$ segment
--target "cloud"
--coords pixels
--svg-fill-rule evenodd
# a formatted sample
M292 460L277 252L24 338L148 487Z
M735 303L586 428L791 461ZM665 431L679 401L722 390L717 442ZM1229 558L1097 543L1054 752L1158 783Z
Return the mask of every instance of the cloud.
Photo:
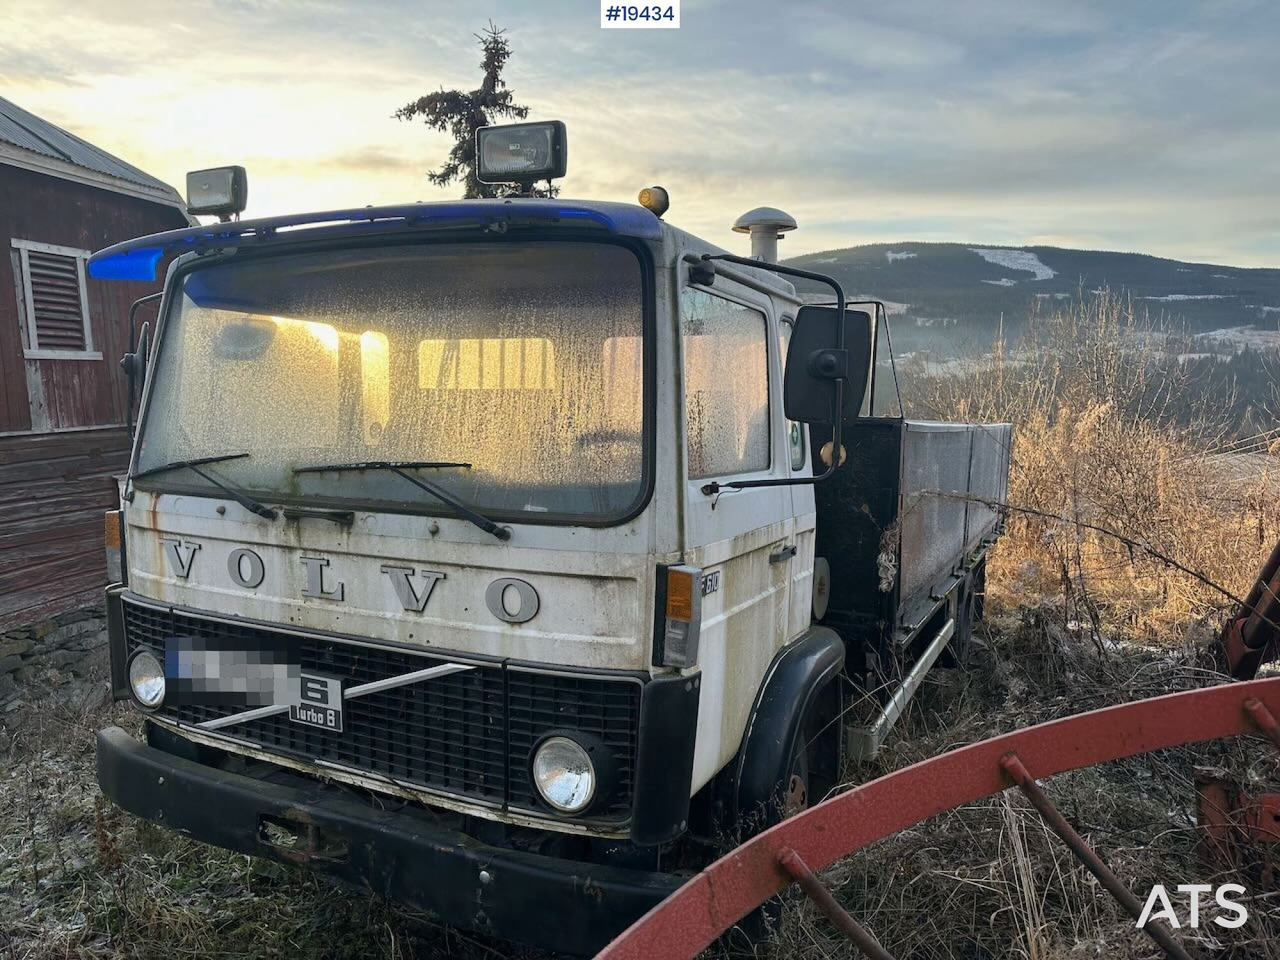
M673 193L671 220L737 250L743 242L727 228L737 214L761 202L784 207L802 222L785 244L790 253L873 240L925 239L1020 243L1035 237L1075 237L1085 244L1241 263L1277 261L1280 211L1265 202L1280 177L1280 85L1272 82L1280 6L1249 1L1087 5L1054 0L858 3L812 0L782 6L765 0L684 0L680 31L600 31L593 9L579 0L492 0L485 17L441 0L188 0L135 0L126 11L67 0L7 0L0 69L8 97L174 184L191 168L225 162L247 163L253 214L457 196L424 181L450 148L448 137L390 117L396 107L429 90L477 84L475 34L489 16L508 29L515 51L506 79L536 117L561 117L570 125L571 159L565 195L632 201L639 187L660 182Z

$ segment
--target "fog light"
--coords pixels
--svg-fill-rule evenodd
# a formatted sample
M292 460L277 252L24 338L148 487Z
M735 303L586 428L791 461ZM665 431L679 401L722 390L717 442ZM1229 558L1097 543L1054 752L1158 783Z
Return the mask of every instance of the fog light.
M596 770L586 749L574 740L564 736L550 736L540 745L534 755L532 766L533 781L540 795L555 810L565 813L580 813L590 805L596 794L598 781Z
M153 654L146 650L139 650L132 657L128 666L128 676L131 689L136 700L146 709L157 709L164 701L166 688L163 666Z

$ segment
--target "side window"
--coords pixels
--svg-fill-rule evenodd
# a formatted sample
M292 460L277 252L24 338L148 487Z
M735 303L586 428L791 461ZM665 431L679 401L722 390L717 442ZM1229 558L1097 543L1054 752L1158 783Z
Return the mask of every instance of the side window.
M768 399L767 322L763 313L696 289L685 289L681 296L681 333L686 411L689 475L692 480L767 470L770 464Z
M791 467L794 471L805 467L806 455L805 436L802 424L788 420L787 428ZM779 353L781 365L784 373L790 341L793 331L794 318L784 317L779 320Z
M893 362L888 319L884 311L880 311L876 328L876 337L873 374L873 382L870 401L870 417L899 418L903 416L898 390L895 367Z

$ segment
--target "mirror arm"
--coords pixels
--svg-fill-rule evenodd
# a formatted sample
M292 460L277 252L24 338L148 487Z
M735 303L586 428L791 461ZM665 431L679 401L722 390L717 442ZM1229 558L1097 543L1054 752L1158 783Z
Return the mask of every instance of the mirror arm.
M736 489L816 483L828 479L836 471L841 461L841 433L845 378L841 377L834 380L836 389L832 430L832 461L823 473L816 476L736 481L723 484L713 481L703 485L700 491L705 495L713 495L726 488ZM846 350L844 317L845 313L845 294L838 281L829 276L769 262L727 254L702 254L703 261L720 260L740 265L769 271L777 274L811 280L825 284L833 289L836 297L836 350Z
M159 299L164 295L162 291L139 298L134 301L130 308L128 323L129 337L129 350L127 357L122 359L122 366L126 358L133 358L126 370L129 379L127 406L125 413L127 432L131 439L134 435L133 408L136 397L136 391L138 335L136 324L137 312L142 305Z

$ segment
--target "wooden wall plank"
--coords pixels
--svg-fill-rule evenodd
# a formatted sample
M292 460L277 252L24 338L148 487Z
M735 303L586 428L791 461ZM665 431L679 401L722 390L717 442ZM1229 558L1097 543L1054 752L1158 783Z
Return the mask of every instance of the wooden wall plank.
M0 629L44 618L95 597L105 583L103 512L116 506L118 498L115 476L127 470L129 440L124 429L0 437Z

